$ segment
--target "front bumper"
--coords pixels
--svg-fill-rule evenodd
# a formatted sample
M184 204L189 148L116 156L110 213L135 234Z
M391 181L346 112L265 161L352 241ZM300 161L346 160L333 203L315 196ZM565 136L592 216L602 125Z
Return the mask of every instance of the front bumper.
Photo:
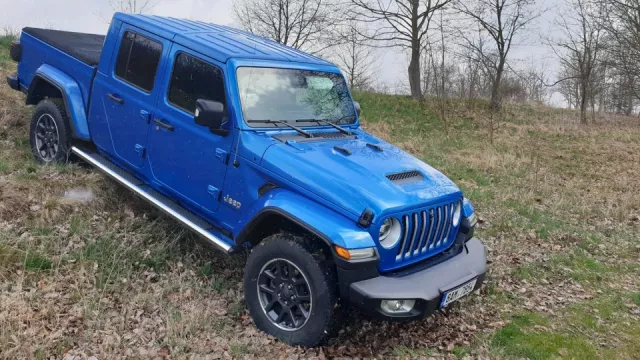
M477 281L474 290L479 289L484 281L486 270L486 249L479 239L473 238L467 242L461 253L443 262L420 271L403 276L386 276L382 275L368 279L351 283L349 287L348 297L350 302L361 310L388 320L409 320L423 318L429 315L439 308L444 293L477 277ZM416 300L414 308L408 313L391 315L381 310L380 304L383 299L399 299Z

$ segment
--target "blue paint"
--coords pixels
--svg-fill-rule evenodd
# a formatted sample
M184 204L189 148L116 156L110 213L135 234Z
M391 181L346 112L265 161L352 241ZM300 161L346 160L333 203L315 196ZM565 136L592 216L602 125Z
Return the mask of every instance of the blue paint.
M464 217L470 217L475 211L474 207L472 203L469 199L465 198L464 197L463 204L463 213L462 213Z
M218 228L215 234L230 244L235 243L242 231L256 216L267 211L284 215L307 227L326 241L349 249L376 247L380 258L379 270L388 271L421 261L444 251L450 244L401 261L396 260L397 249L387 250L376 244L381 223L389 217L400 218L462 200L463 194L453 182L437 170L398 148L363 131L358 119L344 127L355 133L355 137L305 141L279 141L275 136L297 134L287 127L249 127L243 118L236 74L238 68L248 66L319 71L341 74L336 66L318 58L236 29L194 21L140 15L116 14L105 40L99 64L93 68L26 34L22 35L23 59L18 68L20 84L28 88L37 74L45 77L63 89L77 137L93 141L99 152L158 191L171 197ZM169 85L176 55L186 53L220 69L223 75L227 120L223 125L226 135L216 134L194 122L192 114L171 104L168 100ZM127 31L133 31L162 44L162 53L152 91L144 91L116 78L114 68L122 36ZM404 171L418 171L422 178L409 184L394 184L385 176ZM373 222L365 229L356 224L365 208L373 213ZM337 132L329 126L304 126L307 132ZM463 204L463 216L470 216L475 210L466 198ZM258 190L267 182L274 184L275 188L260 196ZM156 126L156 119L171 124L172 131ZM447 242L455 238L458 228L453 226ZM113 102L112 96L123 99L123 103ZM346 149L348 153L337 151L336 147Z
M63 99L67 108L68 114L72 122L72 131L76 137L85 140L91 140L84 103L82 89L76 80L71 77L60 70L50 65L42 64L35 72L34 78L40 78L56 86L63 94Z

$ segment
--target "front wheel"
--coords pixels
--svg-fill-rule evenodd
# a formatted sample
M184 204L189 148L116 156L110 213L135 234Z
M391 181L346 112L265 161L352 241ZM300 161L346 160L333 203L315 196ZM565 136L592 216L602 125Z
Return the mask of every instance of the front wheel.
M291 345L314 346L324 341L331 332L335 317L334 308L337 302L337 295L335 273L329 258L317 240L284 233L270 236L257 245L248 258L244 276L245 301L257 327Z

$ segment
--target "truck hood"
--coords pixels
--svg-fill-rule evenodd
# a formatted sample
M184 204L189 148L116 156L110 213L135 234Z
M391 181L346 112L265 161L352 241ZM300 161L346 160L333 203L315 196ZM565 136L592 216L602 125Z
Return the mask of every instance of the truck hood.
M368 207L377 216L389 214L437 202L443 197L460 192L459 188L449 179L440 172L409 154L394 146L363 132L358 132L357 138L337 139L325 139L302 142L278 142L267 149L262 160L264 168L297 185L301 191L308 191L358 216ZM392 181L386 176L409 171L418 171L421 175L405 181Z

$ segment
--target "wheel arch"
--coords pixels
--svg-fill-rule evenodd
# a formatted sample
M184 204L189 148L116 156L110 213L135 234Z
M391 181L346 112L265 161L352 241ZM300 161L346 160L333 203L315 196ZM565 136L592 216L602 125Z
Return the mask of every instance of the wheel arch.
M307 233L319 239L330 248L336 245L349 249L375 247L375 243L368 231L358 226L356 222L334 211L303 196L288 190L279 188L269 192L265 200L254 205L248 213L248 219L235 240L238 245L248 243L253 246L257 244L266 237L281 230L287 230Z
M320 239L327 247L331 248L333 242L324 234L315 228L291 214L277 207L267 207L258 213L243 229L236 238L236 244L242 244L249 243L254 246L261 242L265 238L278 232L283 230L298 233L306 233Z
M42 65L36 72L27 92L26 105L36 105L45 98L62 98L69 120L69 126L73 137L83 140L91 140L90 136L85 108L80 87L74 79L57 69L49 65Z

